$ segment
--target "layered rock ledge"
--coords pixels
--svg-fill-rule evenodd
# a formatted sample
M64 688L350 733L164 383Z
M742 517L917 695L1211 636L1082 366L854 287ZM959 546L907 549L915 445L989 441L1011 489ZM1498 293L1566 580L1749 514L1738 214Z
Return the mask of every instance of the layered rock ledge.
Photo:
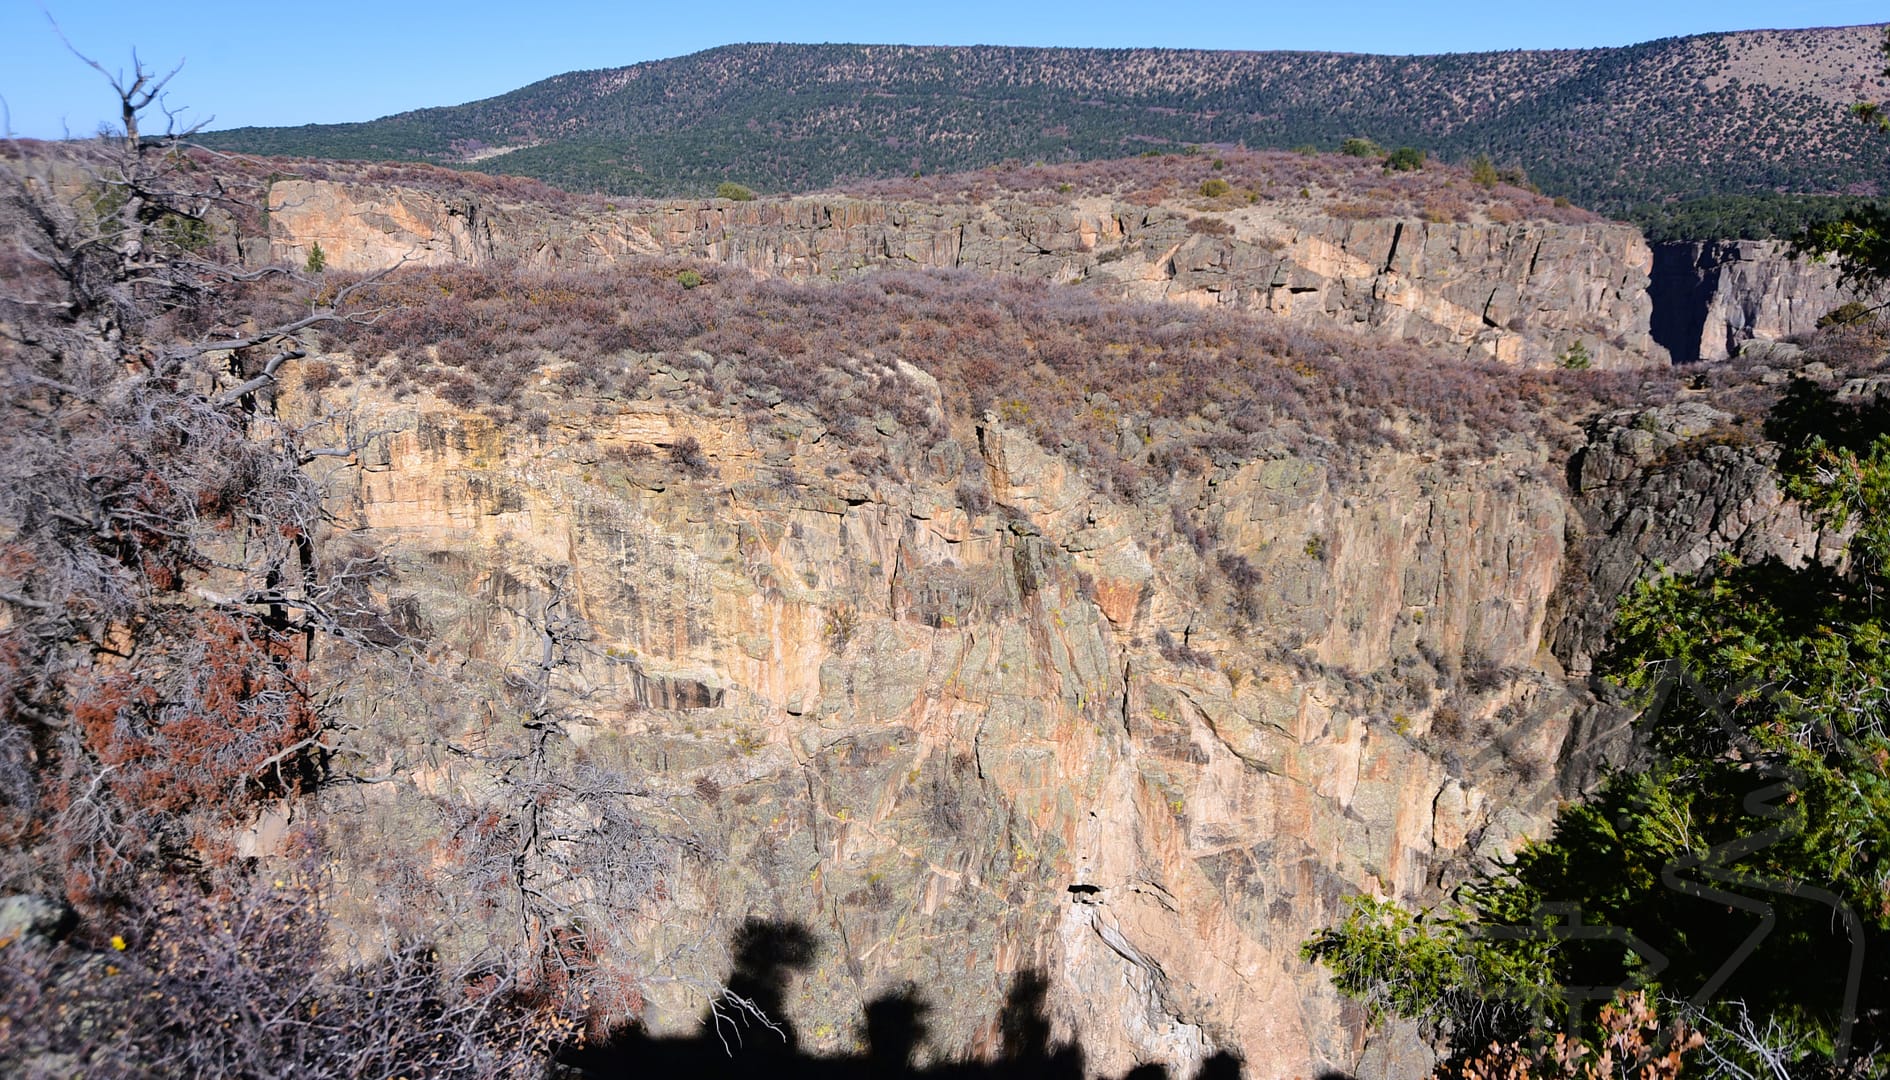
M1011 199L982 204L914 203L831 197L675 202L565 214L530 205L392 186L289 179L271 188L268 257L300 264L318 243L331 267L366 271L405 261L426 265L508 259L543 268L605 264L629 256L667 255L709 259L781 276L839 277L891 266L969 270L1102 288L1127 298L1230 305L1338 325L1514 364L1545 367L1561 361L1577 345L1600 369L1666 365L1667 353L1650 335L1652 251L1633 227L1614 223L1461 223L1373 218L1346 220L1283 204L1202 211L1177 200L1146 207L1099 196L1045 205L1039 200Z

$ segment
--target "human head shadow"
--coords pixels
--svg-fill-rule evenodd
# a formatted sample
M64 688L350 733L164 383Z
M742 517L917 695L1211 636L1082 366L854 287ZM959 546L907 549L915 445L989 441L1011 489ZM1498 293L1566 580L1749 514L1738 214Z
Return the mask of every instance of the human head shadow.
M785 1009L786 994L795 973L811 967L818 953L818 942L811 932L801 925L750 919L737 932L733 941L734 967L727 981L726 1006L708 1011L700 1022L704 1034L720 1036L727 1028L736 1027L740 1042L770 1056L789 1056L799 1047L799 1036Z
M930 1031L924 1019L930 1008L917 993L916 988L909 987L873 1000L864 1007L863 1027L866 1046L866 1065L870 1076L901 1075L912 1072L916 1058Z
M707 1080L759 1077L807 1080L1084 1080L1086 1061L1079 1045L1055 1040L1048 1007L1049 983L1042 973L1029 969L1014 977L997 1020L999 1051L993 1060L918 1064L932 1031L927 1019L932 1006L910 985L874 998L865 1006L857 1030L861 1050L824 1056L802 1048L798 1031L786 1015L785 1004L795 974L812 967L820 944L807 928L796 923L749 920L732 940L733 968L727 982L728 994L700 1018L693 1033L655 1037L639 1024L623 1025L602 1040L566 1050L559 1059L571 1074L592 1080L671 1075ZM1240 1060L1223 1052L1207 1060L1196 1074L1197 1080L1239 1080ZM1157 1064L1133 1068L1122 1080L1167 1080L1169 1072Z

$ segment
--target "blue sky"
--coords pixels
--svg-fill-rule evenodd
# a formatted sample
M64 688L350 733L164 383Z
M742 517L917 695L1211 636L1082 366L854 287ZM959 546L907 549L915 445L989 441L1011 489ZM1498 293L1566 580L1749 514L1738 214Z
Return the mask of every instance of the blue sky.
M214 113L215 127L363 120L422 106L452 104L491 96L563 71L618 66L744 41L840 42L1299 49L1412 53L1613 45L1714 30L1841 25L1890 20L1890 6L1853 0L1604 0L1539 4L1527 0L1421 3L1410 0L1267 4L1238 0L1173 3L1043 0L933 4L894 0L828 2L508 0L462 0L452 4L349 0L290 3L275 0L0 0L0 91L16 134L38 137L95 132L111 103L98 76L65 51L41 10L50 10L74 44L112 69L128 66L132 48L163 71L186 59L168 100L200 118Z

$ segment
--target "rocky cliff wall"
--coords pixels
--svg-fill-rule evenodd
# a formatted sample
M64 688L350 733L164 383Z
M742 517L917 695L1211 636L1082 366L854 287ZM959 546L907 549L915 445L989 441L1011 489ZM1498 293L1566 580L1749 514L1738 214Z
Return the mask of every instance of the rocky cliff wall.
M749 915L805 926L819 947L785 1004L810 1051L847 1049L864 1002L905 985L920 988L939 1055L989 1053L1004 992L1026 971L1044 974L1058 1032L1081 1040L1092 1069L1115 1073L1152 1061L1186 1072L1213 1050L1240 1052L1253 1076L1422 1076L1430 1057L1407 1029L1376 1035L1296 953L1300 941L1338 916L1350 891L1423 899L1545 820L1558 794L1555 766L1593 710L1543 645L1571 514L1544 448L1522 441L1456 466L1416 448L1349 464L1269 453L1182 473L1158 496L1124 502L995 417L952 419L950 438L884 433L888 460L960 460L988 486L992 503L970 507L948 482L858 472L853 452L788 403L766 423L686 404L688 388L653 385L633 397L565 392L536 434L429 398L386 399L333 357L342 379L318 394L290 386L283 407L362 451L325 475L341 530L329 541L385 551L384 596L424 643L406 667L347 673L359 690L340 764L376 782L332 787L325 810L357 856L347 878L362 897L462 849L466 823L440 809L446 793L492 790L508 760L495 750L535 721L519 690L541 669L565 718L547 738L556 769L634 776L638 812L675 821L692 845L654 902L608 909L596 881L571 902L650 978L639 989L657 1031L689 1027L727 961L711 944ZM686 468L670 450L693 437L699 450ZM1223 556L1243 557L1250 570L1230 578Z
M1372 1029L1296 951L1358 891L1424 902L1533 831L1620 746L1624 718L1592 700L1584 682L1621 592L1655 567L1694 569L1720 550L1801 561L1837 547L1781 500L1763 447L1739 446L1701 394L1596 420L1572 465L1542 436L1511 435L1454 458L1423 437L1356 454L1297 441L1204 458L1129 498L996 416L948 416L936 383L910 364L889 372L938 422L858 424L847 442L791 400L732 412L695 391L735 369L631 354L648 378L597 391L553 362L532 376L533 424L507 424L412 389L395 396L346 355L293 369L280 407L354 456L320 460L338 530L327 542L381 552L376 590L413 637L401 665L352 671L345 740L321 813L352 855L344 879L367 919L375 896L454 866L485 820L453 809L455 794L505 792L527 760L549 777L627 777L576 812L573 828L620 811L679 841L660 875L626 878L614 862L573 866L558 895L604 956L639 974L635 997L655 1031L689 1030L730 962L720 946L751 917L802 928L815 948L780 1004L811 1053L850 1050L864 1004L910 988L928 1004L933 1056L992 1054L1005 993L1032 974L1045 978L1055 1032L1081 1043L1098 1073L1155 1061L1185 1074L1213 1051L1236 1051L1254 1076L1423 1076L1430 1054L1409 1028ZM614 258L613 250L507 247L518 230L465 203L436 225L428 260L536 257L548 265ZM503 874L436 897L477 936L504 940ZM1097 218L1095 240L1048 240L997 268L1021 274L1070 244L1123 245ZM780 247L705 252L779 271ZM805 234L845 245L861 234L852 226ZM769 215L787 204L707 208Z
M538 267L595 265L630 255L681 255L736 264L765 273L829 278L890 266L968 269L1107 289L1123 296L1270 310L1290 318L1324 321L1515 364L1550 366L1578 342L1599 368L1665 365L1667 352L1650 337L1650 249L1630 225L1527 222L1466 224L1384 219L1343 220L1282 203L1213 210L1174 201L1149 207L1099 197L1047 204L1015 199L979 205L906 203L815 197L746 202L702 201L561 213L395 187L295 180L278 182L271 190L270 256L299 263L317 242L336 269L370 270L405 260L426 264L513 258Z
M1817 320L1857 295L1841 286L1836 266L1790 255L1782 241L1717 241L1661 244L1655 247L1651 287L1656 314L1653 336L1669 350L1675 362L1722 360L1737 354L1741 347L1753 340L1777 340L1814 331Z
M1723 555L1747 564L1774 560L1793 569L1816 563L1842 567L1851 533L1809 514L1783 494L1777 473L1778 446L1741 433L1735 416L1696 394L1679 401L1610 413L1592 421L1585 444L1574 456L1569 470L1573 501L1570 523L1569 567L1551 617L1550 647L1571 674L1586 674L1605 647L1620 599L1637 581L1661 574L1697 574ZM1798 377L1833 385L1840 401L1870 401L1884 392L1882 377L1851 378L1838 384L1830 366L1791 358L1779 365L1787 370L1764 373L1769 380Z

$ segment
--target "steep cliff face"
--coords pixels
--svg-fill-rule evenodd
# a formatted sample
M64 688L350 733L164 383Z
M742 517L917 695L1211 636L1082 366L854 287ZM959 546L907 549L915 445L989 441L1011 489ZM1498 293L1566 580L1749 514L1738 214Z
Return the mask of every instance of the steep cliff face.
M779 1005L811 1053L848 1051L868 1001L910 989L928 1005L929 1052L942 1059L993 1053L1006 991L1041 976L1057 1035L1078 1041L1099 1073L1154 1061L1186 1074L1217 1050L1239 1053L1255 1076L1423 1076L1430 1053L1407 1027L1371 1028L1296 951L1359 891L1425 903L1550 820L1555 807L1625 751L1626 716L1590 696L1587 677L1625 589L1656 569L1695 570L1715 556L1836 559L1841 543L1781 498L1768 447L1746 443L1703 389L1595 419L1584 437L1548 415L1468 439L1416 414L1380 417L1397 436L1349 447L1316 415L1222 440L1208 412L1121 425L1119 445L1041 445L1021 401L969 416L949 374L863 350L839 377L813 352L786 362L810 371L792 394L742 383L755 368L684 349L569 360L522 350L496 357L526 380L480 413L458 341L397 345L412 356L324 357L280 405L355 454L326 475L340 543L384 553L378 589L416 642L407 668L354 672L344 771L373 781L326 789L322 816L346 834L348 885L360 902L458 860L481 818L449 809L452 792L506 792L528 743L544 775L611 777L633 818L677 840L655 882L623 894L615 868L574 864L558 895L589 942L639 977L635 997L653 1031L689 1031L730 962L719 947L746 918L799 928L816 946ZM1287 317L1346 318L1417 337L1447 323L1410 307L1349 308L1353 281L1458 283L1511 272L1532 229L1352 222L1224 210L1209 229L1170 207L912 206L861 201L682 204L566 219L419 194L309 184L274 216L279 258L319 239L332 260L363 268L413 256L437 264L515 259L552 269L677 254L809 279L891 264L959 267L1050 282L1086 281L1127 296L1274 308ZM1618 262L1570 228L1536 236L1530 279L1606 299ZM498 938L482 882L454 910L475 937ZM702 297L660 263L624 287ZM1081 416L1119 416L1109 395L1079 390ZM1187 458L1163 456L1160 429L1186 434ZM784 334L795 332L787 307L754 293ZM851 421L815 403L866 401ZM1112 454L1141 472L1112 480ZM585 378L599 364L636 377ZM921 403L894 420L885 401Z
M571 215L396 187L295 180L276 183L271 193L271 257L300 262L318 242L332 267L369 271L404 260L426 264L512 259L544 268L602 264L631 255L687 255L781 275L833 278L887 266L968 269L1045 281L1086 283L1122 296L1263 309L1296 319L1328 321L1382 335L1533 367L1553 364L1578 342L1599 368L1664 366L1667 352L1650 337L1650 250L1634 228L1617 224L1451 223L1375 218L1345 221L1285 202L1205 211L1175 199L1148 207L1100 197L1070 201L1014 199L973 206L812 197L754 202L681 202Z
M1596 421L1571 470L1575 498L1574 527L1576 572L1565 582L1566 597L1550 639L1571 673L1585 673L1605 646L1619 597L1640 579L1659 573L1695 574L1722 552L1752 562L1773 558L1795 567L1814 559L1835 559L1841 551L1843 536L1827 531L1782 495L1775 470L1777 449L1769 444L1745 445L1715 437L1733 417L1701 400L1613 413Z
M1585 444L1571 461L1570 565L1551 618L1550 646L1571 674L1586 674L1605 647L1620 600L1637 581L1663 574L1696 575L1722 555L1749 564L1773 560L1792 569L1815 563L1842 566L1851 530L1808 513L1781 490L1778 473L1779 446L1743 433L1734 415L1701 397L1610 413L1591 422ZM1881 376L1852 378L1836 384L1830 366L1791 359L1789 370L1759 369L1760 377L1775 387L1791 377L1834 384L1839 401L1872 401L1884 390Z
M1718 241L1662 244L1655 246L1651 286L1656 314L1652 335L1669 350L1675 362L1726 360L1751 340L1776 340L1813 331L1819 318L1857 296L1841 286L1836 266L1792 257L1780 241Z
M689 1027L726 963L712 946L746 915L800 924L819 942L814 964L792 985L785 1008L811 1051L846 1049L865 1001L909 984L926 999L937 1054L988 1053L1004 991L1025 971L1047 977L1054 1020L1107 1073L1154 1061L1187 1071L1214 1050L1240 1052L1255 1077L1305 1076L1326 1068L1392 1078L1422 1075L1429 1052L1398 1027L1376 1037L1297 954L1298 942L1339 915L1349 891L1421 898L1546 820L1575 722L1593 711L1543 647L1570 514L1544 447L1523 439L1454 466L1419 448L1348 463L1265 453L1181 473L1158 495L1126 502L998 418L949 418L949 440L882 425L888 460L962 459L990 491L988 506L939 481L858 472L854 451L790 403L763 422L690 404L687 381L657 379L633 396L568 392L535 434L429 398L379 395L338 356L339 385L286 391L284 409L363 449L326 476L343 543L370 543L387 553L386 599L424 641L424 656L395 673L358 672L346 761L379 782L331 789L324 811L356 854L347 878L362 897L466 844L465 825L438 810L442 792L492 790L507 764L492 751L532 722L518 689L538 669L567 717L547 739L557 768L634 776L638 811L679 822L691 845L658 897L631 911L605 908L606 881L575 902L650 979L639 989L657 1031ZM923 373L909 370L910 393L936 396Z

